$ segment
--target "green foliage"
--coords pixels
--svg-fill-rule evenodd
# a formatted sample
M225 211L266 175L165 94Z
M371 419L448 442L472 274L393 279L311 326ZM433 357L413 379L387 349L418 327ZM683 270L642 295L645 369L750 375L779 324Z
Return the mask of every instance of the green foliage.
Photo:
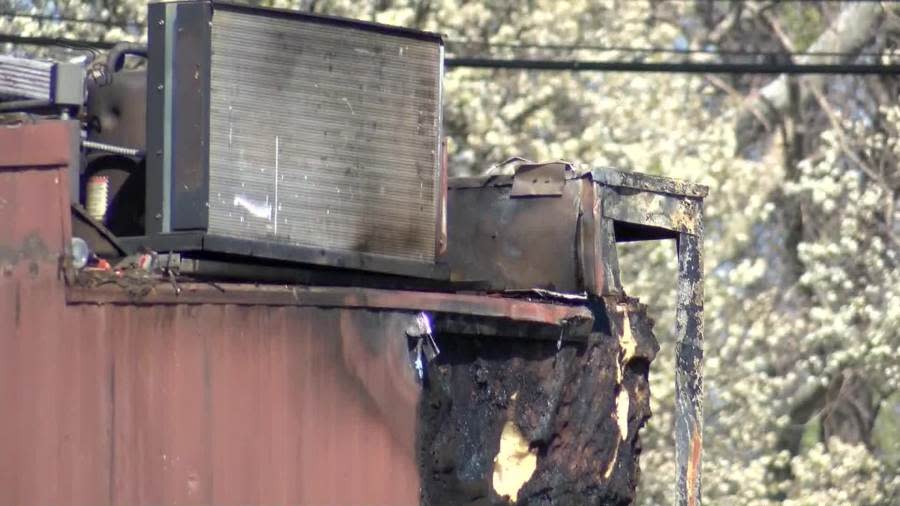
M821 11L820 6L813 3L785 2L776 6L777 17L780 21L785 31L790 34L795 49L799 51L806 50L816 39L827 26L827 22Z

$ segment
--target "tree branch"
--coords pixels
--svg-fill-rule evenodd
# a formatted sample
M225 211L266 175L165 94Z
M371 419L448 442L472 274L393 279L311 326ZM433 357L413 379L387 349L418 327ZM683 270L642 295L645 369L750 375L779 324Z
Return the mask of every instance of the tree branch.
M833 63L845 63L852 60L859 51L871 40L883 18L885 7L879 3L867 2L855 4L844 9L832 25L808 48L808 52L826 52L841 53L842 57L832 56ZM756 94L748 99L745 105L745 112L739 117L737 126L738 152L758 139L763 132L758 123L757 116L760 112L771 122L788 108L790 103L788 78L783 75L764 87ZM802 79L814 86L822 85L823 80L822 76L807 76ZM796 63L803 64L812 63L813 56L802 55L796 58ZM773 107L762 107L765 100Z

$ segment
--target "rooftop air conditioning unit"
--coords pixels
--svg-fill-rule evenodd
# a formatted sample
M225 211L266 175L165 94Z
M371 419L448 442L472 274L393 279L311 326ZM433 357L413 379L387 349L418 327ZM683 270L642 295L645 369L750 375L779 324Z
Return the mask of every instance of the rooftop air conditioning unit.
M160 251L190 251L232 254L424 277L442 277L434 260L444 245L445 178L441 145L441 83L444 46L440 35L346 19L205 1L151 3L148 18L147 206L146 235L137 241Z

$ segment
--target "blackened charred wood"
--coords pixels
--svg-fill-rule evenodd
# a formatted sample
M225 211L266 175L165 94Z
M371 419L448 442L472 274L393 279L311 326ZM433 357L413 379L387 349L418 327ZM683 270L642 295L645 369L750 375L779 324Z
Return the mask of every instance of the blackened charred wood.
M633 503L639 475L640 429L650 416L648 370L659 348L643 306L623 297L609 297L604 306L609 309L612 333L595 333L587 343L566 343L559 349L554 342L489 340L466 338L442 339L442 350L426 380L421 406L418 449L423 505L489 505L514 503L521 505L625 505ZM509 445L520 444L519 454L507 455Z

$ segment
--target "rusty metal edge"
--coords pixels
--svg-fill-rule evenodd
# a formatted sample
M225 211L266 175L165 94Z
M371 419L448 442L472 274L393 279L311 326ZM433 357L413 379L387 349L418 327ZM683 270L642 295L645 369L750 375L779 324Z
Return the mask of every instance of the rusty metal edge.
M700 198L646 191L628 194L618 189L622 187L607 187L602 190L602 212L603 216L618 222L638 225L694 235L699 235L703 232L698 210L702 202ZM649 213L648 209L655 209L659 203L667 208L660 212Z
M489 176L476 176L454 177L448 178L447 185L448 189L470 189L481 188L491 186L512 186L513 182L513 175L491 175Z
M597 168L589 170L576 170L566 174L566 180L589 178L600 185L633 189L686 197L703 198L707 196L709 190L707 186L675 179L636 172L622 171L610 168ZM457 177L449 178L448 189L457 189L480 188L491 186L511 186L514 181L513 175L493 175L489 176Z
M650 175L638 172L623 171L611 168L594 168L584 175L590 175L593 181L604 185L629 188L681 196L702 198L707 196L709 191L707 186L680 180L659 176Z
M188 283L176 285L162 283L154 285L146 295L136 296L115 285L92 287L67 286L66 299L68 304L114 304L137 305L184 304L190 305L207 304L261 305L274 306L303 306L395 310L425 311L510 319L516 321L559 326L564 323L578 320L593 321L593 314L587 307L542 303L503 297L466 294L373 289L369 288L287 286L264 286L248 284L222 284Z
M600 250L599 233L600 210L596 200L596 190L593 184L582 182L580 206L577 227L576 243L578 276L586 291L596 294L603 293L602 287L605 281L601 266L606 259Z
M68 121L53 120L55 121L37 121L33 123L25 122L10 126L0 126L0 170L68 166L71 162L76 161L70 144L66 142L45 142L49 139L69 139L78 128L78 122L74 120Z
M505 318L488 318L471 314L439 313L434 316L434 329L440 334L451 334L466 335L477 338L488 337L500 337L533 340L547 340L561 342L588 342L591 335L594 324L592 320L578 318L574 320L559 322L555 324L546 324L518 321Z
M678 297L676 311L676 377L675 430L677 481L677 505L682 506L699 506L701 502L701 484L703 425L703 297L703 279L702 236L680 233L678 239ZM702 217L702 207L699 212Z

